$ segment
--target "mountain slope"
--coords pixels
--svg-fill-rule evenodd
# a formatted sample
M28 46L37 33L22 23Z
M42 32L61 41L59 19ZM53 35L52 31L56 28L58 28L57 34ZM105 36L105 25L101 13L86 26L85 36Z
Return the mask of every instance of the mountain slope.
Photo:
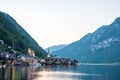
M120 18L117 18L112 24L103 26L98 29L93 33L90 33L85 36L79 40L75 42L74 42L61 50L54 52L54 54L58 54L62 57L74 58L77 59L82 62L113 62L120 61Z
M31 48L35 50L36 51L38 56L42 56L42 55L47 53L40 47L39 46L35 40L20 26L12 17L5 13L1 12L0 13L0 40L3 40L4 41L6 45L11 46L13 45L13 41L14 43L15 49L18 51L25 52L23 53L27 52L27 48Z
M62 45L57 45L49 47L50 52L53 56L55 54L52 54L53 52L61 49L66 47L68 45L64 44L60 44ZM45 51L48 52L48 48L46 48Z

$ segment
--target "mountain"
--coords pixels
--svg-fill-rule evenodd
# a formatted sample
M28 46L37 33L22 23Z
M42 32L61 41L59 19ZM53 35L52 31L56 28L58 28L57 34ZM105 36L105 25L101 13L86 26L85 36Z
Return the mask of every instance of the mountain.
M38 44L24 29L14 20L16 19L14 19L9 15L3 12L0 12L0 40L3 40L6 45L9 46L13 46L13 42L14 44L15 50L20 51L24 53L27 52L27 49L30 48L35 50L36 54L36 55L41 56L46 54L46 53Z
M52 54L54 51L57 51L67 46L67 44L60 44L62 45L57 45L49 47L50 53L53 55L55 54ZM48 48L46 48L45 51L48 52Z
M101 27L94 32L93 33L89 33L83 37L79 40L75 42L72 43L66 47L58 51L55 51L54 54L58 54L62 57L72 58L73 60L73 58L79 60L81 62L120 62L120 17L118 17L118 19L117 17L113 23L109 25L105 25Z

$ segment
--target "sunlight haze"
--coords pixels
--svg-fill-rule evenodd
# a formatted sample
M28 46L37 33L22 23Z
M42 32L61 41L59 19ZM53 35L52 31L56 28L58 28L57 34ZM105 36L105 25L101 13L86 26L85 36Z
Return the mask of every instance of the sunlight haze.
M108 25L113 22L115 18L120 17L120 0L0 0L0 11L4 12L12 16L28 33L38 42L40 46L44 48L55 45L62 44L69 44L79 39L88 33L93 32L97 29L103 25Z

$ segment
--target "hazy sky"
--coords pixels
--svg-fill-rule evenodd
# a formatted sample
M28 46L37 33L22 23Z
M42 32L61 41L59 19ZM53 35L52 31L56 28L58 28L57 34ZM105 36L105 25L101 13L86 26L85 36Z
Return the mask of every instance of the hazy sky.
M39 43L41 47L45 48L49 46L60 44L68 44L77 40L78 40L86 34L90 32L94 32L95 30L103 25L107 25L114 21L115 18L120 17L120 0L0 0L0 11L6 12L7 13L11 15L35 40Z

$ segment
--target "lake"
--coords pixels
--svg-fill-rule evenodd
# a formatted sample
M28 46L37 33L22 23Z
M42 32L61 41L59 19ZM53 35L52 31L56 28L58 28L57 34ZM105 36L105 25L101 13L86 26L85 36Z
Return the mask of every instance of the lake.
M10 67L6 67L4 68L0 67L0 80L120 80L120 65L114 64L108 64L110 65L106 64L81 64L83 65L73 66L69 66L71 65L65 66L59 66L61 65L55 66L48 66L34 67L32 66L24 67L19 66L13 67L14 66Z

